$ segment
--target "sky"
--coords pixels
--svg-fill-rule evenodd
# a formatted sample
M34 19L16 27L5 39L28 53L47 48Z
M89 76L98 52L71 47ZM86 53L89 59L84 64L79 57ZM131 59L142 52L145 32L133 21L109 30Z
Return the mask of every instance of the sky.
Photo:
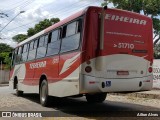
M59 17L61 21L62 20L67 17L80 10L83 9L88 6L100 6L101 4L104 0L0 0L0 12L4 13L8 15L8 17L0 18L0 43L6 43L13 47L14 47L18 44L12 40L12 37L18 34L26 34L28 29L29 28L34 27L34 25L43 20L47 18L47 19ZM19 14L20 12L21 11L26 11L23 13ZM12 18L16 17L15 18L15 19ZM13 21L10 20L14 19L13 20ZM7 25L6 27L4 26Z

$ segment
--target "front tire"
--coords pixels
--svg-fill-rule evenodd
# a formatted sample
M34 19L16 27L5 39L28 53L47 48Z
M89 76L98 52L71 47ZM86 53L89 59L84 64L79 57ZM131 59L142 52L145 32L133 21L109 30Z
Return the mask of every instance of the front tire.
M106 99L107 93L98 93L94 94L86 94L86 96L87 102L92 103L101 103Z
M40 102L42 106L46 107L48 104L48 84L46 80L43 80L40 86Z

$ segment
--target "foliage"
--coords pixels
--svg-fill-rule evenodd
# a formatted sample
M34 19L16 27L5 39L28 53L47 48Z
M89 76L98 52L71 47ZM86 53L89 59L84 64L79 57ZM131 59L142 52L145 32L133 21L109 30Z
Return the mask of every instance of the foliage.
M110 3L114 3L112 4L117 8L126 10L135 12L140 13L144 13L144 15L151 17L153 21L154 34L154 38L152 39L155 39L154 44L155 45L160 39L160 19L158 19L158 17L160 14L160 0L109 0L106 2L102 3L102 6L107 5Z
M8 45L5 43L0 43L0 53L7 52L11 52L13 48Z
M1 53L0 54L0 61L2 61L2 64L5 64L5 68L8 69L9 69L9 68L11 64L11 58L9 56L10 53L8 52L3 52Z
M28 36L24 34L17 34L19 35L15 35L12 39L16 42L18 42L18 43L23 41L24 40L28 38Z
M19 42L17 43L21 42L29 37L30 37L39 32L52 25L53 24L54 24L60 21L60 19L58 18L51 18L50 20L48 19L44 19L44 20L39 22L39 23L34 26L34 28L29 28L27 31L27 35L23 34L19 34L14 36L12 39L17 42Z
M54 24L60 21L60 19L58 18L51 18L53 19L48 20L50 19L44 19L44 20L39 22L39 23L34 26L34 28L29 28L27 32L28 37L29 37L39 32L52 25L53 24Z
M156 59L160 59L160 44L156 44L154 48L154 58Z
M4 43L0 43L0 62L1 60L3 64L7 64L6 65L7 70L10 66L10 61L11 61L9 57L9 53L11 52L13 48L8 45Z

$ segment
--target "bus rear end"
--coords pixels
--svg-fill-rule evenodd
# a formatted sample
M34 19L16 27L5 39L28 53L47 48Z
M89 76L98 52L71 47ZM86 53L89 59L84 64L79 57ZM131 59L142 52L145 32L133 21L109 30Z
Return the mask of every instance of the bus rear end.
M150 18L131 12L120 10L111 9L107 9L103 12L102 8L92 7L88 9L86 16L83 44L82 50L83 48L82 59L83 57L81 84L81 93L85 93L90 94L90 93L113 92L138 91L147 90L151 90L153 81L152 78L153 51L152 28L152 21Z

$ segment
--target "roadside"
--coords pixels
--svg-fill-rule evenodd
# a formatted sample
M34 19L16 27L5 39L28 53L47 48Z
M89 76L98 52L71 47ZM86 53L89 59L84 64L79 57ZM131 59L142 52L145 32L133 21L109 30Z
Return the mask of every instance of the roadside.
M127 92L123 93L125 92L121 93L107 93L110 95L127 96L132 97L142 98L155 99L160 99L160 89L152 89L151 91L147 91L135 92ZM0 84L0 87L9 86L9 83L8 82L4 82Z
M4 83L0 83L0 87L7 86L9 86L9 82L2 82Z
M111 95L127 96L134 97L142 98L155 99L160 99L160 90L156 89L152 89L154 90L148 91L135 92L131 92L119 93L108 93Z

